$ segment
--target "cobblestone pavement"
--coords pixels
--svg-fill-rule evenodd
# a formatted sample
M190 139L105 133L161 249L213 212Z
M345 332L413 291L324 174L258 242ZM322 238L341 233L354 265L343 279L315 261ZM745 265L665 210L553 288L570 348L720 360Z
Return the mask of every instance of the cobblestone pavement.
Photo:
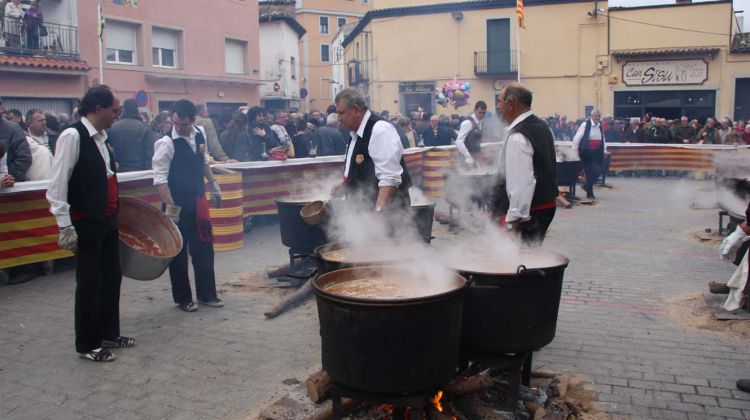
M614 415L637 419L750 418L750 396L735 389L734 381L750 375L746 344L721 334L685 328L666 315L667 300L704 290L708 280L725 281L735 268L719 260L716 246L697 242L690 233L717 225L717 210L694 210L690 204L711 202L712 183L669 179L609 178L616 188L599 190L599 204L559 210L545 247L567 255L572 262L567 270L556 338L553 343L535 354L534 365L586 376L599 396L597 407ZM270 400L292 386L281 383L285 378L305 379L320 363L320 347L315 307L312 301L269 322L261 315L277 298L270 293L224 294L224 309L202 308L194 315L178 311L172 304L167 277L147 283L124 279L121 303L122 332L137 337L138 347L116 351L117 361L105 365L80 360L74 352L72 318L74 273L68 270L23 284L0 288L0 418L7 419L160 419L248 418ZM284 262L286 251L278 241L278 227L264 227L247 234L244 250L216 254L218 284L230 282L240 274Z

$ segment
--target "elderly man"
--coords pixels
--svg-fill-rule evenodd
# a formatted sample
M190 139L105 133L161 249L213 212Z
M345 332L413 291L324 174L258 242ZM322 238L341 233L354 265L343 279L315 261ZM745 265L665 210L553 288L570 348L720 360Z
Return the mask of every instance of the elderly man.
M54 133L50 132L47 125L47 118L44 112L39 109L32 109L26 112L27 131L30 138L38 144L45 147L50 151L54 151L54 147L57 137Z
M325 126L319 128L312 133L312 137L316 151L316 156L325 156L342 155L346 153L346 139L338 127L338 115L334 113L327 116Z
M388 122L382 120L369 110L361 93L354 89L349 88L342 91L335 98L337 113L343 126L349 130L351 137L347 150L345 163L343 188L347 199L361 199L364 207L377 212L401 208L408 208L410 204L409 189L411 180L403 158L403 147L399 136L394 126Z
M450 145L452 141L455 137L455 133L448 127L439 124L439 117L433 114L430 118L430 125L424 128L421 133L423 140L425 146L437 146Z
M674 129L673 135L675 143L682 144L689 144L694 142L696 133L693 127L689 125L688 116L682 116L680 120L680 125Z
M556 155L553 137L548 125L531 112L532 93L522 85L513 83L503 88L498 95L497 112L508 125L506 129L509 134L501 152L501 167L499 181L494 190L492 204L493 214L500 217L500 221L510 231L518 232L525 243L531 245L541 245L555 214L558 189L556 170Z
M466 164L470 166L473 165L481 150L483 122L488 107L484 101L478 101L475 106L473 114L467 119L461 123L457 138L455 142L457 150L462 156Z
M577 150L584 165L584 171L586 175L586 181L584 185L585 190L589 199L596 199L593 190L593 186L601 174L604 162L604 156L606 152L606 140L600 124L601 116L600 111L595 109L591 113L590 118L580 125L574 137L572 146L573 150Z

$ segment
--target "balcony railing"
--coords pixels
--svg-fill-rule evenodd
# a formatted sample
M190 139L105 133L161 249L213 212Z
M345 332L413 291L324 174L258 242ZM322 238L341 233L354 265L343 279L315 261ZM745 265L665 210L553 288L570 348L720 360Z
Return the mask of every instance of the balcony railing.
M26 26L19 19L5 18L2 29L4 45L0 44L0 53L11 55L31 55L58 58L79 59L78 31L76 27L45 22L42 28L33 29Z
M502 76L515 77L518 71L517 60L517 51L509 49L500 51L482 51L474 53L474 72L476 75L497 76Z

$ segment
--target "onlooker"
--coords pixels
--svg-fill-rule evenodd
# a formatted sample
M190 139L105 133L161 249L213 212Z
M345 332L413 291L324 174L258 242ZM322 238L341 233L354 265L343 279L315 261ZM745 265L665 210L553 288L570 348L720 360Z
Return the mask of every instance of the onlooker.
M6 114L8 117L7 119L17 124L23 129L25 129L25 125L23 119L23 115L20 110L16 109L9 109Z
M422 131L422 135L424 146L439 146L450 145L452 141L455 137L455 133L448 127L439 123L439 117L433 114L430 118L430 125Z
M225 162L229 160L229 158L221 146L216 130L207 110L204 105L198 105L196 108L196 115L195 124L198 126L202 126L206 132L208 149L211 156L215 160L219 162Z
M705 127L697 134L696 143L701 144L721 144L721 139L719 131L716 127L715 119L711 118L707 118Z
M317 129L313 136L313 140L316 146L316 155L321 156L344 155L346 152L346 139L341 133L337 126L338 122L338 114L330 114L327 118L326 125Z
M123 117L113 125L107 132L109 142L113 148L115 159L118 165L118 172L126 172L147 170L151 169L151 164L154 151L154 144L158 137L158 133L142 122L138 109L137 102L133 99L126 99L123 104Z
M11 0L6 3L4 10L4 35L5 33L6 46L10 48L19 48L20 44L22 23L21 19L23 19L24 11L20 4L20 0Z
M297 118L295 122L295 134L292 138L293 145L295 150L295 158L301 158L310 157L311 153L311 149L310 140L307 131L307 124L305 120L301 118Z
M23 20L26 33L26 48L34 50L40 49L40 36L47 36L46 29L43 25L43 15L38 6L38 0L30 0L30 7L25 12L23 16Z
M593 186L601 174L604 163L604 156L606 153L606 139L602 130L600 121L601 115L600 111L594 109L591 113L591 118L582 123L575 134L572 146L573 150L577 150L584 166L584 170L586 177L584 188L589 199L596 199L593 190Z
M0 188L10 188L14 186L15 179L11 175L7 173L6 154L6 143L0 139Z
M26 180L26 173L31 165L31 152L23 129L18 125L10 121L0 118L0 141L4 142L6 146L8 174L12 176L16 182L21 182Z
M653 118L653 125L647 130L646 135L647 142L650 143L668 144L673 142L673 141L670 129L667 124L666 119L662 118Z
M247 111L248 123L248 130L251 137L250 148L251 152L250 161L268 160L268 156L267 152L273 148L280 145L273 132L268 125L265 124L265 114L263 108L259 107L253 107Z
M42 111L38 109L32 109L26 112L27 131L30 138L40 145L53 152L57 136L48 129L48 124L47 115Z
M721 123L721 126L719 130L719 134L721 139L721 143L725 145L727 137L733 130L732 129L732 122L728 118L724 118Z
M694 143L696 133L693 128L689 124L687 116L682 116L680 120L680 124L674 131L674 137L675 143L682 144L687 144Z
M222 133L220 137L220 141L223 149L231 159L241 162L246 162L251 160L251 151L250 147L251 139L250 135L247 131L247 116L241 112L237 111L234 115L232 120L228 123L227 127Z
M631 143L645 143L645 135L644 131L640 126L640 119L637 117L630 118L629 127L625 130L624 135L624 141Z
M169 135L172 129L172 122L171 113L167 111L161 111L154 120L152 127L153 130L160 134L160 136Z
M285 152L289 158L295 158L295 150L291 138L286 129L286 126L288 122L288 113L279 110L274 117L274 123L270 127L278 139Z

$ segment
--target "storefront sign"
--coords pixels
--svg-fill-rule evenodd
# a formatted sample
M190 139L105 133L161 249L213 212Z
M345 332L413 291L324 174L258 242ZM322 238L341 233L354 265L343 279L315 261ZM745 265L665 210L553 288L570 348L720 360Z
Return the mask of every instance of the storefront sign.
M427 81L416 81L412 82L399 82L399 93L430 93L434 91L435 87L435 82Z
M622 81L628 86L681 85L702 84L708 79L708 66L707 62L701 59L693 60L654 61L636 62L626 62L623 66L622 70L623 74Z

